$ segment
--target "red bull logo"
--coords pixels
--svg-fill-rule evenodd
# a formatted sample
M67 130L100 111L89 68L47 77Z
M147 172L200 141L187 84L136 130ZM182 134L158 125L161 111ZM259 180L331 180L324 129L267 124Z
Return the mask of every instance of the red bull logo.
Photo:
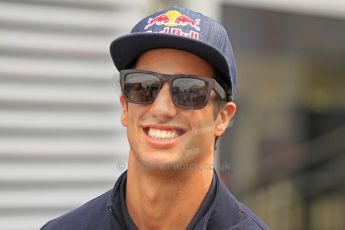
M184 15L182 15L180 16L175 19L175 23L180 24L178 25L184 26L188 25L194 28L198 31L200 31L199 25L200 21L200 19L196 19L194 20Z
M150 27L154 25L163 25L169 22L169 20L170 20L168 16L164 14L161 14L154 18L149 18L149 19L146 26L145 25L145 30L146 30Z
M153 18L149 18L145 27L145 30L147 30L154 25L165 26L163 30L158 32L161 33L165 33L183 36L189 37L194 39L198 39L199 37L199 33L197 31L201 31L199 26L200 22L200 19L193 19L187 16L182 14L178 11L174 10L170 11L168 11L165 13L157 16ZM178 28L173 28L177 26L188 26L196 30L194 31L192 30L188 31L187 33ZM152 31L146 31L149 32L154 32Z

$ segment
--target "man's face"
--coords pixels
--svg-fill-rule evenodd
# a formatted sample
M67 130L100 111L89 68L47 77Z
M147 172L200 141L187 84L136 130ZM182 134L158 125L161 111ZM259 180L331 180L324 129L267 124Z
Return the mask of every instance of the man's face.
M214 140L216 136L220 136L224 131L229 121L234 114L236 108L233 103L228 103L225 110L216 117L214 115L214 101L210 99L204 108L195 110L189 109L182 109L175 106L172 101L168 83L165 83L153 103L144 105L130 103L126 103L122 95L120 98L122 109L122 115L121 119L122 123L127 129L127 134L130 147L130 159L134 159L140 165L144 167L157 168L163 168L180 167L187 164L201 164L213 161L213 156ZM213 70L211 66L199 57L193 54L184 51L172 49L156 49L147 52L140 56L135 67L136 69L145 70L166 74L188 74L209 77L213 76ZM212 91L210 98L215 97L215 93Z

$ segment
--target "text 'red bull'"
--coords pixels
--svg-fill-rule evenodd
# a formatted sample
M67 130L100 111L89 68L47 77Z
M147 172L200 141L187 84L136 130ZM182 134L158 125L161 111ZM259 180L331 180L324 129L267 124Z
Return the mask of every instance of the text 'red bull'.
M147 32L160 33L171 34L181 36L187 37L189 38L198 40L199 38L199 33L194 31L190 31L187 33L182 31L181 29L177 28L164 27L163 30L156 32L151 31L147 31Z

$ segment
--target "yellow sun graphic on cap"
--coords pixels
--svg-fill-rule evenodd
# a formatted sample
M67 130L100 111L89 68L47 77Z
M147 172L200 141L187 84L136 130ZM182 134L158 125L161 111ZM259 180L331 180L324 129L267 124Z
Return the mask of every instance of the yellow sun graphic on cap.
M179 24L175 23L175 19L180 16L181 16L181 13L175 10L171 11L168 11L164 14L168 16L169 20L169 22L164 24L164 25L169 26L176 26Z

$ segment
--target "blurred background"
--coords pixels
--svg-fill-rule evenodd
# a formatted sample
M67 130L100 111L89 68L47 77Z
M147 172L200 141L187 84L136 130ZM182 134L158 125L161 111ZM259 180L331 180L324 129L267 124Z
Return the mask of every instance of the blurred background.
M114 89L112 78L118 76L109 56L109 44L116 37L126 32L145 15L168 6L181 5L210 16L224 24L230 36L237 59L239 84L235 100L238 106L237 116L221 141L217 155L217 168L223 180L235 195L261 217L273 229L290 230L340 230L345 229L345 33L345 2L341 0L280 0L192 0L186 1L126 0L0 0L0 230L38 230L46 221L78 206L112 188L116 179L127 167L128 146L125 131L120 125L118 91Z

